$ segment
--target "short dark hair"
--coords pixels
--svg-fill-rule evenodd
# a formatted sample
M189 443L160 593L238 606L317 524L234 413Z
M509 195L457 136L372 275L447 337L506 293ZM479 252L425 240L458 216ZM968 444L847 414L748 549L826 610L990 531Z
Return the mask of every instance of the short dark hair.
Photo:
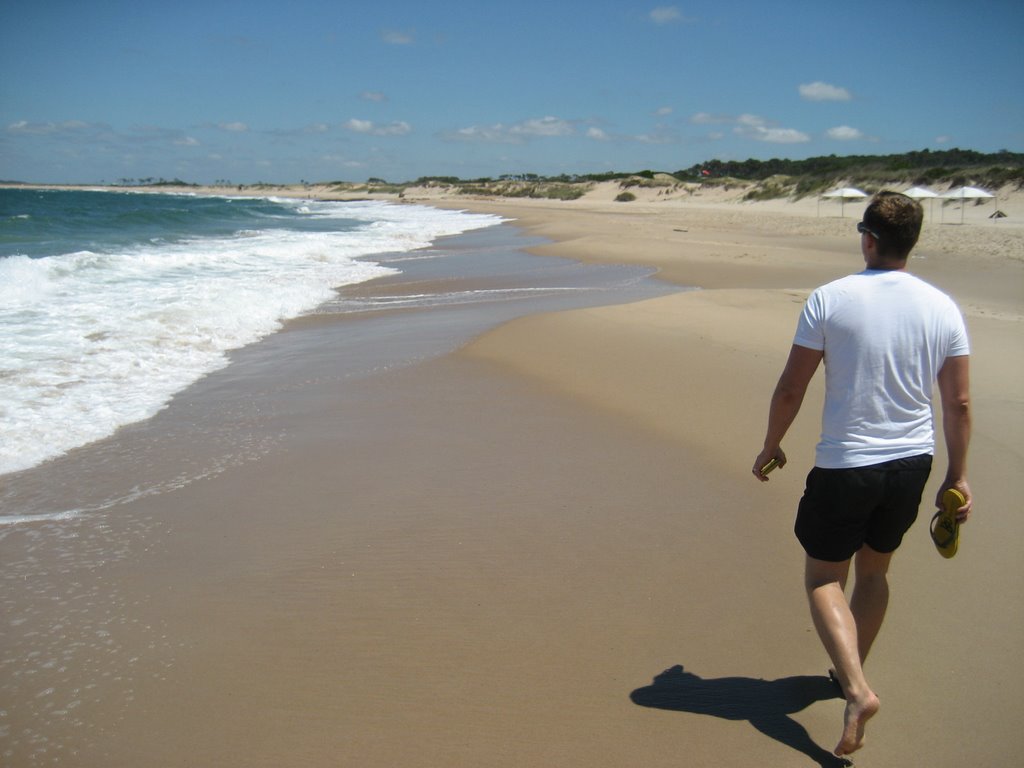
M878 252L883 258L896 259L906 259L918 241L923 219L923 209L917 201L901 193L890 191L881 191L875 195L865 210L863 220L865 226L877 235Z

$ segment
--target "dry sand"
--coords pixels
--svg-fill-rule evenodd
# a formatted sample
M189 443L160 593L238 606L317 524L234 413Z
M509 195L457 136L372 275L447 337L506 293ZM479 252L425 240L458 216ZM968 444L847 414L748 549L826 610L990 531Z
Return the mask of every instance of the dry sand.
M465 354L495 363L690 448L704 466L700 478L736 483L727 511L714 501L705 508L707 485L691 487L701 511L719 522L706 543L718 556L713 576L680 564L679 600L693 600L690 578L719 605L742 611L765 600L780 610L750 635L724 625L714 672L773 677L780 671L812 673L821 654L800 635L811 627L792 603L800 591L797 553L787 539L794 505L813 457L821 399L821 376L786 442L792 464L763 489L745 475L761 440L768 398L785 358L802 301L816 284L860 268L854 218L838 221L767 207L743 211L694 207L649 206L633 216L612 205L553 211L547 206L497 206L530 229L559 239L543 251L581 258L622 259L656 265L666 279L707 289L633 304L530 318L511 323L470 345ZM1024 491L1022 313L1024 294L1023 231L998 225L962 227L928 224L910 269L953 294L963 306L972 335L975 424L970 473L979 513L964 533L964 549L952 563L939 559L927 538L928 505L895 564L892 610L867 670L883 701L882 717L872 722L863 760L880 765L1002 764L1011 761L1012 723L1024 713L1020 665L1014 662L1013 638L1020 635L1022 612L1016 596L1024 571L1008 543L1014 540L1012 510ZM840 708L831 702L808 710L806 724L817 744L831 745ZM731 740L710 748L708 765L740 765L743 749ZM745 657L750 641L776 646L784 636L791 645L771 661L759 656L755 671ZM658 735L666 736L700 718L679 718ZM931 499L943 468L941 457L925 499ZM736 547L735 538L759 542L757 552ZM779 756L764 760L768 765L791 764ZM789 585L776 587L781 573L789 574ZM686 650L676 658L689 669ZM681 515L694 512L681 500Z
M44 561L41 578L74 580L82 594L109 595L109 621L92 620L118 657L101 684L108 698L81 692L60 733L41 734L9 704L7 740L26 732L9 759L86 766L792 766L831 765L843 707L822 677L828 665L807 615L802 588L802 554L789 529L817 434L822 382L817 381L786 443L791 464L763 486L748 475L762 437L769 397L788 350L801 302L814 285L858 269L855 205L819 218L814 207L681 201L543 203L444 199L433 203L501 213L554 242L537 250L584 260L654 265L667 282L702 288L635 303L529 316L487 333L454 355L348 382L333 379L329 361L294 355L260 381L277 407L263 435L288 434L270 454L189 486L127 504L107 526L122 530L126 552L72 573ZM1022 308L1024 229L999 223L928 227L911 269L953 294L965 309L973 343L974 436L970 472L977 508L954 561L941 559L927 538L928 505L895 561L890 615L866 670L883 703L857 765L1013 765L1024 702L1024 673L1018 661L1024 575L1014 510L1024 494ZM274 360L310 334L331 334L333 325L297 324L275 338L265 355ZM193 392L195 403L252 386L225 373ZM69 621L56 606L39 620ZM102 643L90 668L103 670Z

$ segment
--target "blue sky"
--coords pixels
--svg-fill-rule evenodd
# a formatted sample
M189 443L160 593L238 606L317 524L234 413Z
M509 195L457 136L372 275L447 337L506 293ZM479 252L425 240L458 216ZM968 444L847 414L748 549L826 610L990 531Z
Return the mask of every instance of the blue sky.
M0 180L89 183L159 176L203 183L224 179L237 183L385 179L402 182L430 174L475 177L528 172L548 175L649 169L675 171L706 160L891 153L923 149L1024 150L1024 5L1019 0L904 2L763 2L732 0L668 3L557 0L501 2L450 0L255 0L243 1L0 0Z

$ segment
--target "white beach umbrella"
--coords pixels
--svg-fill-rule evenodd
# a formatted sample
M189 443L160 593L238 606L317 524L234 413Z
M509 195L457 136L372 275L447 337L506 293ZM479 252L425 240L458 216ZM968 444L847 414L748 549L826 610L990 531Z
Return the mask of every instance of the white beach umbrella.
M929 212L932 213L933 200L939 196L938 193L923 187L914 186L902 193L907 196L918 200L923 199L929 199Z
M855 188L849 187L844 187L822 194L821 198L839 198L841 202L841 217L844 215L843 212L845 201L847 199L862 199L868 197L867 193ZM820 207L820 199L819 201L819 209Z
M966 201L970 199L976 200L981 199L995 198L994 195L980 188L969 186L963 186L939 196L944 199L953 199L961 201L961 223L963 223L964 217L964 209L966 205Z

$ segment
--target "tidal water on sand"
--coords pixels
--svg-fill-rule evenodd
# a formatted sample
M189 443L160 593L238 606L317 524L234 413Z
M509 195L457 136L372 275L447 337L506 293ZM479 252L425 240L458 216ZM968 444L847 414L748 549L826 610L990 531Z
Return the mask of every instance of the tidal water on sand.
M278 460L309 435L310 417L357 382L445 354L495 325L521 315L648 298L675 290L638 268L588 265L528 254L522 249L542 243L500 219L420 206L283 200L238 200L20 190L3 198L0 268L0 410L4 464L0 480L0 762L25 765L76 764L76 752L113 734L142 689L174 673L178 635L146 609L147 596L133 585L130 574L144 572L168 530L187 536L175 522L183 489L243 466L266 467L268 485ZM201 511L246 525L244 511L227 507ZM63 194L68 220L54 214L54 203L33 197Z

